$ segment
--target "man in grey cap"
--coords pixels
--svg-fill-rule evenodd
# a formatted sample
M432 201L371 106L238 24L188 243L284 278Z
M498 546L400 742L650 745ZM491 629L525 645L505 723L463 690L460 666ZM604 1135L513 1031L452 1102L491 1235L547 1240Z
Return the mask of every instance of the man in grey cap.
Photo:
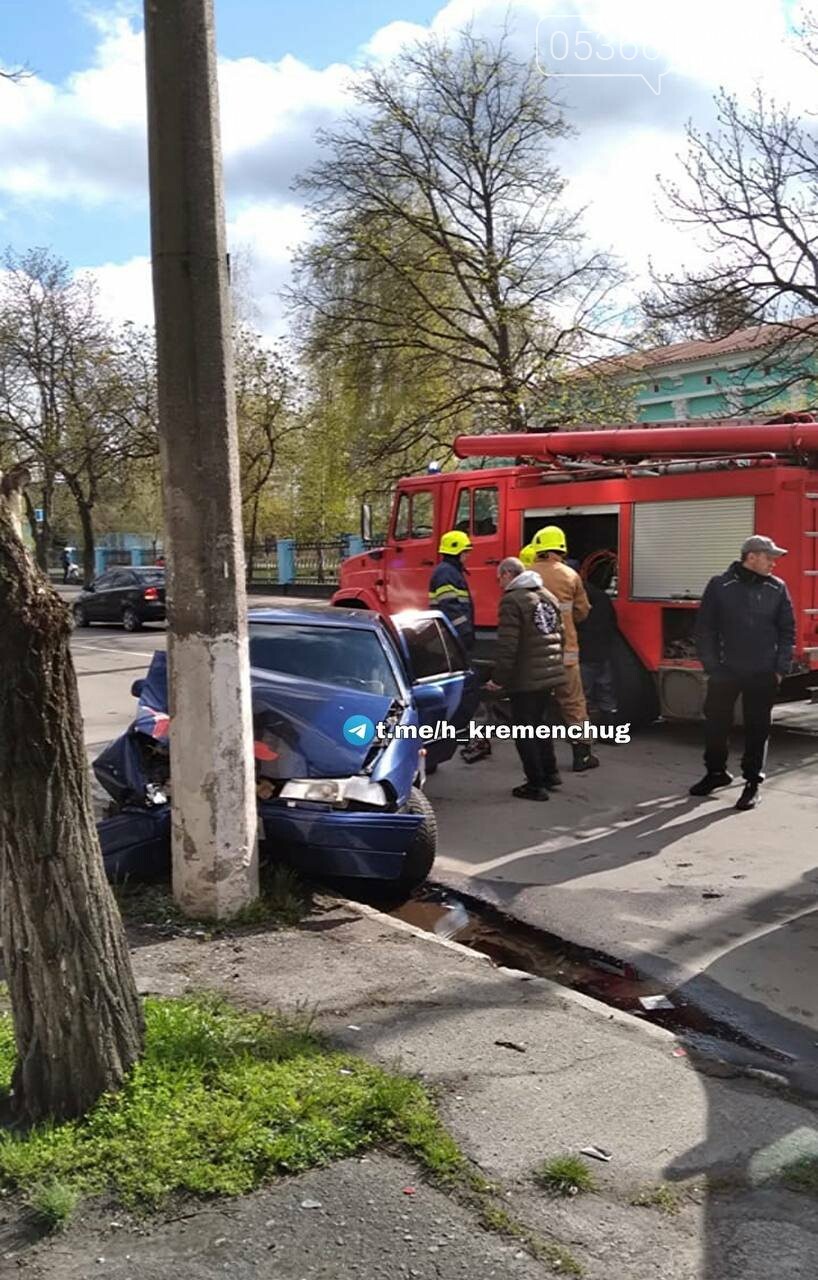
M742 695L745 746L741 764L745 785L735 807L740 810L753 809L758 802L758 789L765 776L764 772L772 709L780 682L790 669L795 639L795 624L792 602L785 582L772 574L777 559L787 552L768 537L756 535L744 540L740 558L724 573L709 580L699 608L696 631L697 652L709 680L705 704L705 776L689 790L692 795L705 796L733 781L726 767L736 699Z

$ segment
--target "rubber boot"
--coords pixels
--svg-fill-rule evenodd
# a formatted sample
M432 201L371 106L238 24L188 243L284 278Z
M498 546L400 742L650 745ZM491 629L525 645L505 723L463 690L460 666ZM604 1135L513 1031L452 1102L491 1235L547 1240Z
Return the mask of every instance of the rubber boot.
M598 758L594 756L588 743L572 743L573 757L573 772L585 772L599 767L600 762Z

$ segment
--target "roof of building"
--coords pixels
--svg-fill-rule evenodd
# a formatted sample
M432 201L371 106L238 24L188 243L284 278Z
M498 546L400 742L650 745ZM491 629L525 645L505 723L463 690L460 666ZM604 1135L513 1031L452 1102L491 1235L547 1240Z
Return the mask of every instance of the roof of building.
M818 316L805 316L783 323L760 324L736 331L722 338L713 340L702 339L675 343L614 357L609 357L583 368L583 372L631 371L635 372L680 363L712 359L726 355L783 345L795 330L818 328Z

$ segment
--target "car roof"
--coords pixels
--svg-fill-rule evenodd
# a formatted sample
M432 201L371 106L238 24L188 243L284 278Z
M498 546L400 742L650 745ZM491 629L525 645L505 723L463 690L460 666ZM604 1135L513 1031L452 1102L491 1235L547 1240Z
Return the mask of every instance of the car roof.
M297 623L315 626L338 626L370 630L380 630L384 625L382 617L374 611L344 608L328 605L300 605L278 606L251 610L248 614L248 623Z

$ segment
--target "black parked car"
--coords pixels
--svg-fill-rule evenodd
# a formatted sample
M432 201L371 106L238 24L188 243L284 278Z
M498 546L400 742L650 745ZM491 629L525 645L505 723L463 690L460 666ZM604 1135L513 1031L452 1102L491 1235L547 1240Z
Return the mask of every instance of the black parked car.
M165 591L165 570L160 567L122 567L110 569L83 590L72 608L76 626L83 627L95 622L122 625L126 631L138 631L145 622L160 622L166 620Z

